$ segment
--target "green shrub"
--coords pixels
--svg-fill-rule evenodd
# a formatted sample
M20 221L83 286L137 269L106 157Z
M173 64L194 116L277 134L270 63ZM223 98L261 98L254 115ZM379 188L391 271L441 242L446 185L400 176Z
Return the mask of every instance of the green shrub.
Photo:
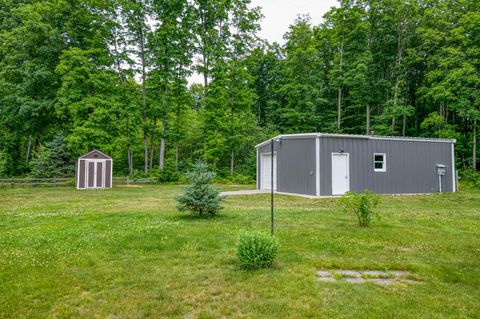
M8 176L11 169L11 159L8 153L4 152L5 151L0 150L0 178L4 178Z
M168 167L166 166L162 169L156 168L149 170L148 175L149 177L153 177L156 178L156 183L177 183L181 181L183 177L183 174L181 173L173 167Z
M276 257L279 245L276 239L268 235L258 232L245 232L240 235L237 245L237 255L239 259L241 268L251 270L271 266Z
M134 172L132 178L135 179L152 178L152 183L172 183L176 184L177 183L186 182L185 178L183 173L176 169L174 161L166 160L163 170L156 167L148 170L146 174L143 170L134 169Z
M480 172L472 169L466 169L459 171L460 182L460 186L462 187L471 188L475 188L480 189Z
M193 165L193 170L186 174L190 185L184 189L184 194L176 198L178 203L177 207L179 211L188 211L200 215L214 215L219 212L222 208L220 205L221 199L219 196L219 191L213 188L212 181L214 173L208 170L208 165L200 161Z
M148 173L145 173L143 169L136 169L136 167L133 171L131 178L136 179L146 178L151 177Z
M253 177L244 175L237 173L236 174L228 175L224 177L216 177L215 180L216 183L227 184L253 184L255 183L255 179Z
M158 171L157 178L159 183L175 183L180 181L181 177L181 173L180 173L176 170L170 170L165 168L163 169Z
M370 223L372 215L375 213L373 208L376 208L380 202L380 197L366 190L362 193L348 192L340 198L338 202L340 207L344 209L347 212L353 212L357 216L360 227L368 227Z

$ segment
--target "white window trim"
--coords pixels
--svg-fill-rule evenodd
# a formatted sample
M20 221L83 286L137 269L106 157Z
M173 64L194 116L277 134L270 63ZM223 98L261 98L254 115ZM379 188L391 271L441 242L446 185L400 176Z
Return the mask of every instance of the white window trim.
M373 156L373 162L374 172L386 172L387 168L385 167L387 166L386 161L386 153L374 153ZM374 157L378 155L382 155L383 157L383 167L384 168L380 169L375 168L375 164L376 162Z

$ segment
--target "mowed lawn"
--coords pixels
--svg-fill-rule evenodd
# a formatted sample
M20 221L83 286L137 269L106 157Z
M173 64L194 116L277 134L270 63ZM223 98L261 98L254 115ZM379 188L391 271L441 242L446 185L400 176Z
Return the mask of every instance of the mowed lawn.
M0 318L240 318L480 318L480 191L464 191L454 194L419 196L384 196L380 207L381 219L375 220L369 229L360 229L354 217L339 210L334 199L308 199L284 196L276 196L276 234L281 244L278 259L273 268L252 272L239 270L235 252L236 241L240 230L260 230L268 232L270 223L269 195L233 196L226 199L223 212L215 218L197 218L176 211L174 197L181 192L180 186L141 186L137 187L120 187L103 191L77 191L72 188L40 189L0 189ZM419 283L397 283L386 286L340 282L319 282L316 278L317 270L338 268L360 270L408 270ZM223 189L251 188L252 186L219 186Z

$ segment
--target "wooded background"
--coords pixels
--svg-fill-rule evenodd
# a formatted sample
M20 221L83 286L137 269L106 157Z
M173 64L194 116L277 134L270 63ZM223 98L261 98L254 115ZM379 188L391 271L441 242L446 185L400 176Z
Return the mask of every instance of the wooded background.
M312 25L308 16L300 16L285 35L285 44L270 43L257 37L262 8L253 8L247 0L0 0L0 176L34 175L47 177L71 174L75 157L95 148L113 156L115 174L162 174L164 180L173 180L197 159L202 158L221 175L255 176L255 144L279 133L331 132L363 134L457 138L456 157L458 168L475 167L477 126L480 116L480 0L361 0L341 1L325 15L322 25ZM193 71L203 75L203 83L189 85L188 80Z

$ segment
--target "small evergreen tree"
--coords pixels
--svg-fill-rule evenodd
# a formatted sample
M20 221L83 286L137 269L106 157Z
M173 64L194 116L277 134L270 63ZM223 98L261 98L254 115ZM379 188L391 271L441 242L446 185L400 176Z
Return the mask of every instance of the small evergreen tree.
M73 166L71 163L71 156L67 149L67 146L63 134L57 134L52 141L46 143L46 145L39 148L34 159L32 161L32 176L46 178L68 176L73 174Z
M208 165L201 161L197 161L194 165L192 170L187 175L188 180L191 185L185 188L183 195L177 197L176 199L178 203L177 207L179 211L189 211L201 216L206 215L214 215L219 212L222 208L220 205L221 199L219 196L219 191L212 187L212 180L214 176L213 172L209 171Z

